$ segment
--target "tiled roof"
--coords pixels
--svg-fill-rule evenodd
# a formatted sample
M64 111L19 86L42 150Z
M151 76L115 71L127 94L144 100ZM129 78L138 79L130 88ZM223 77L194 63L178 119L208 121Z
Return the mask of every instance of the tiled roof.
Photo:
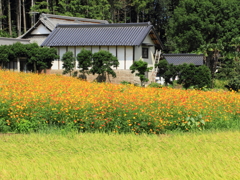
M101 46L131 46L140 45L149 33L154 39L156 43L155 44L160 46L161 42L153 29L153 26L149 23L120 23L118 24L70 24L72 25L66 24L59 24L43 43L42 46Z
M63 16L50 14L46 14L42 13L40 16L38 21L25 33L19 37L18 38L18 39L23 38L30 32L34 30L40 23L44 24L46 28L48 28L51 32L55 28L57 24L87 24L91 23L98 24L108 24L108 21L104 20L100 20L84 18L74 17Z
M195 65L203 65L203 55L201 54L202 55L192 54L163 54L164 58L166 59L169 64L179 65L185 63L189 64L191 63Z
M53 30L56 26L58 24L86 24L90 23L103 24L108 24L108 21L104 20L100 20L84 18L74 17L63 16L50 14L46 14L42 13L40 16L39 20L40 20L51 30Z

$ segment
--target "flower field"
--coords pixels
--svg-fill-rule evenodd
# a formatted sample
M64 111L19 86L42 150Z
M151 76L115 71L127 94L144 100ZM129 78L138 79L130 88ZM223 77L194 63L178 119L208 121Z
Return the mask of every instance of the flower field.
M152 133L156 134L165 132L167 130L173 130L178 129L184 131L188 131L192 129L225 128L232 126L238 126L240 121L240 93L222 91L222 92L191 90L185 90L166 88L157 89L155 88L143 88L130 85L122 85L99 83L91 83L74 78L54 75L40 75L28 73L19 73L7 71L0 71L0 131L26 132L31 131L37 131L46 127L63 128L75 129L81 132L93 132L97 131L104 132L116 132L120 133L124 132L145 133Z

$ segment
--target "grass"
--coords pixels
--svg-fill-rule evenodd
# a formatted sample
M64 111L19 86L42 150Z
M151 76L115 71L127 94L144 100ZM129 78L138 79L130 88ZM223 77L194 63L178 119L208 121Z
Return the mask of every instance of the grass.
M63 180L88 179L139 179L175 180L182 179L196 180L201 179L222 179L226 180L231 179L240 179L240 159L239 155L240 145L240 131L223 131L221 132L187 133L174 133L163 135L152 135L114 134L89 133L81 134L68 133L64 135L55 133L45 134L41 133L37 134L2 134L0 138L0 179L65 179Z

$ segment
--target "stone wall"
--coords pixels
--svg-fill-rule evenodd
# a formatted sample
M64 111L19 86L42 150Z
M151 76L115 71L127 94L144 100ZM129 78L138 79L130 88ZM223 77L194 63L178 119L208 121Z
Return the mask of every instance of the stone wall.
M109 82L118 84L123 81L131 82L133 84L140 84L140 80L139 77L134 74L131 73L131 70L115 70L117 78L112 78L112 77L110 74L109 77L103 77L96 75L88 74L90 75L85 74L85 75L82 73L77 72L79 71L74 71L74 75L77 77L82 78L80 79L85 79L90 82L95 81L100 82L104 81L105 78L107 83L108 82ZM147 76L148 76L149 81L148 84L152 82L155 82L155 74L151 72L149 72ZM50 70L50 74L57 74L61 75L63 71L64 70Z

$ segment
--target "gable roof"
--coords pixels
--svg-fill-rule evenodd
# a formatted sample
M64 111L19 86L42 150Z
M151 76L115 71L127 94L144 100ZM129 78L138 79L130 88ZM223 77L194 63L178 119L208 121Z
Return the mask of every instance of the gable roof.
M114 24L59 24L43 43L42 46L101 46L137 46L141 45L146 36L149 35L153 41L156 46L162 47L161 42L153 28L153 26L149 23L118 23Z
M178 65L186 63L189 64L191 63L195 65L203 65L203 54L199 55L195 54L163 54L164 58L166 59L169 64Z
M71 17L58 15L48 14L42 13L40 16L38 21L25 33L19 37L17 38L23 38L35 29L41 24L43 24L49 31L53 31L57 24L87 24L91 23L100 24L108 24L108 21L104 20L89 19L87 18Z

